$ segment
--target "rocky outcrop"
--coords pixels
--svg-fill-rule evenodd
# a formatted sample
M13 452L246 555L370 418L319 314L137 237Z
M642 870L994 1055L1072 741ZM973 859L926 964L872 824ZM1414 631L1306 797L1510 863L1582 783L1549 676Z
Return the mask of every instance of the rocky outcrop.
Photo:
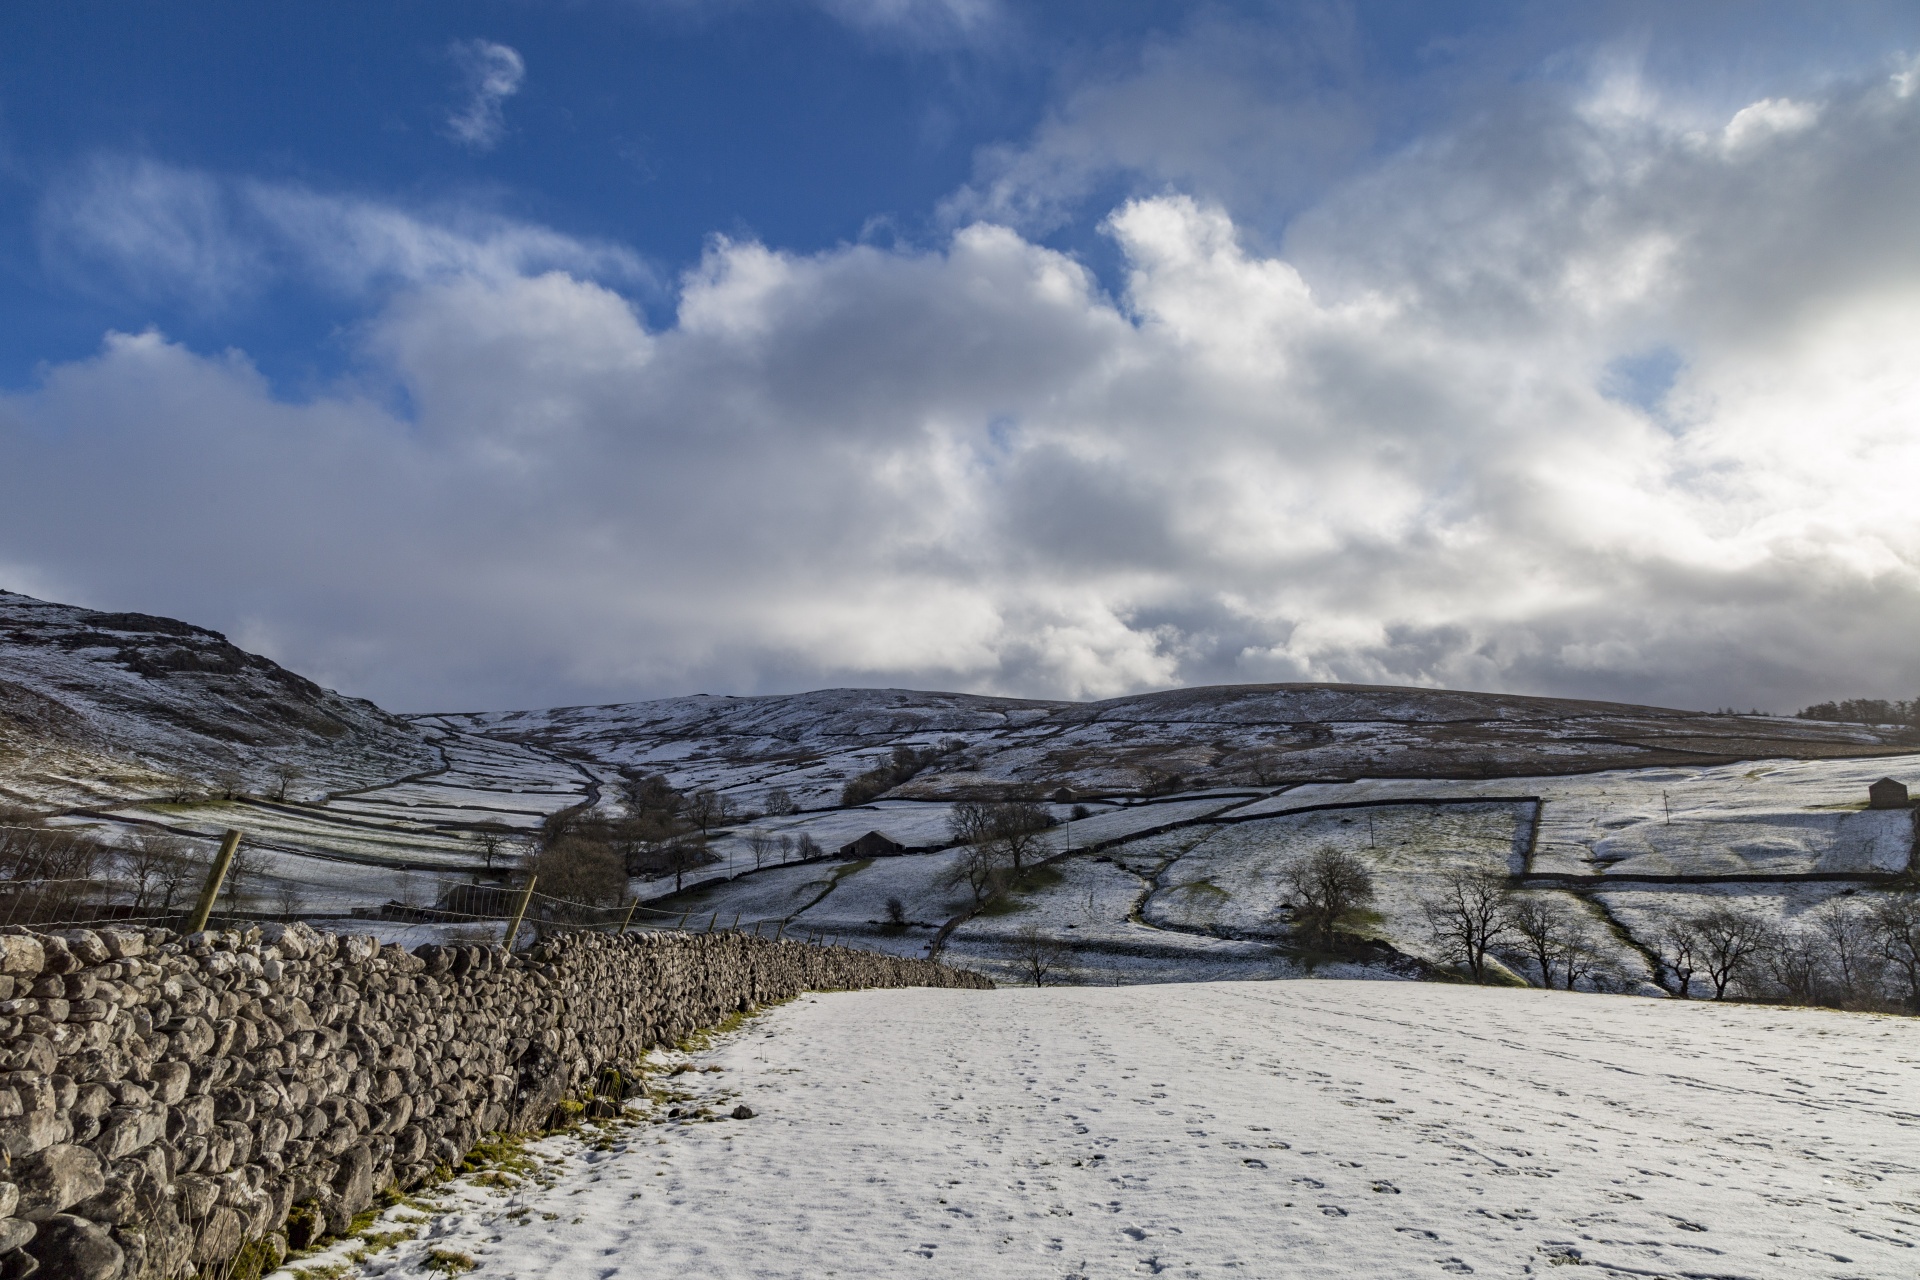
M227 1263L246 1249L270 1256L345 1229L386 1187L409 1187L460 1161L485 1133L548 1128L568 1100L596 1096L604 1107L632 1086L641 1054L740 1012L808 990L909 986L987 987L985 978L926 962L735 935L583 934L553 937L518 955L488 946L381 947L375 939L275 925L182 938L162 931L110 930L0 936L0 1280L36 1275L87 1280L168 1280Z

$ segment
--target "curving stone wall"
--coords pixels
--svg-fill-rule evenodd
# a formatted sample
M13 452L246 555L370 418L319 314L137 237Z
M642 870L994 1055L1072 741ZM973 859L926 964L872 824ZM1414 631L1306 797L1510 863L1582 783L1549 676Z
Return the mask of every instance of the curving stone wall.
M736 935L582 934L554 937L511 957L499 946L424 946L411 953L369 938L272 925L182 938L162 931L106 930L0 936L0 1280L169 1280L228 1265L245 1250L266 1258L342 1230L388 1186L408 1187L459 1161L485 1133L549 1128L561 1103L630 1070L647 1048L677 1041L734 1013L811 990L909 986L989 987L986 978L927 962Z

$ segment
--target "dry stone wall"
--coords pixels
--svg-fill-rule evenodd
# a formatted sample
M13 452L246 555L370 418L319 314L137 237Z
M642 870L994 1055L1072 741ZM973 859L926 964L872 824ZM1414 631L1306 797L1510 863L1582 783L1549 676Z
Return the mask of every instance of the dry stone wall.
M550 1128L568 1101L629 1085L642 1053L753 1007L810 990L911 986L989 987L984 977L926 962L738 935L582 934L552 937L517 955L491 946L423 946L414 951L291 924L179 937L162 931L111 930L0 934L0 1280L168 1280L273 1255L342 1230L388 1186L415 1186L441 1165L456 1165L484 1134Z

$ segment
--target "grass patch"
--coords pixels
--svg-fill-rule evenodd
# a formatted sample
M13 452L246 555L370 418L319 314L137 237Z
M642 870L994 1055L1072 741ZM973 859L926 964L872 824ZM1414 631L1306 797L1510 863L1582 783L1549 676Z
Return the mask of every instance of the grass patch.
M530 1135L495 1133L483 1137L469 1152L460 1165L460 1173L487 1172L503 1172L523 1177L538 1170L538 1162L524 1150L532 1139Z
M1031 909L1030 905L1020 900L1018 895L1036 893L1063 883L1065 875L1054 867L1041 864L1029 867L1004 890L982 906L976 914L980 916L994 917L1014 914Z
M1231 898L1230 892L1219 887L1208 879L1202 879L1175 886L1174 892L1184 892L1194 897L1216 902L1222 902Z
M475 1269L478 1265L477 1261L468 1254L455 1250L444 1248L436 1248L429 1251L423 1265L427 1270L446 1276L455 1276Z

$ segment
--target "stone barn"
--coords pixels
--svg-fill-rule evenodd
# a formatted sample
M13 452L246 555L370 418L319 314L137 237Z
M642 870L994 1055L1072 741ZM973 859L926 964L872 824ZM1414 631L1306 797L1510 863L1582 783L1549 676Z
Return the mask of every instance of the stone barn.
M864 835L840 847L837 853L844 858L867 858L900 854L906 851L905 846L877 830L871 830Z
M1898 809L1910 807L1908 788L1903 784L1890 778L1883 778L1869 785L1870 809Z

